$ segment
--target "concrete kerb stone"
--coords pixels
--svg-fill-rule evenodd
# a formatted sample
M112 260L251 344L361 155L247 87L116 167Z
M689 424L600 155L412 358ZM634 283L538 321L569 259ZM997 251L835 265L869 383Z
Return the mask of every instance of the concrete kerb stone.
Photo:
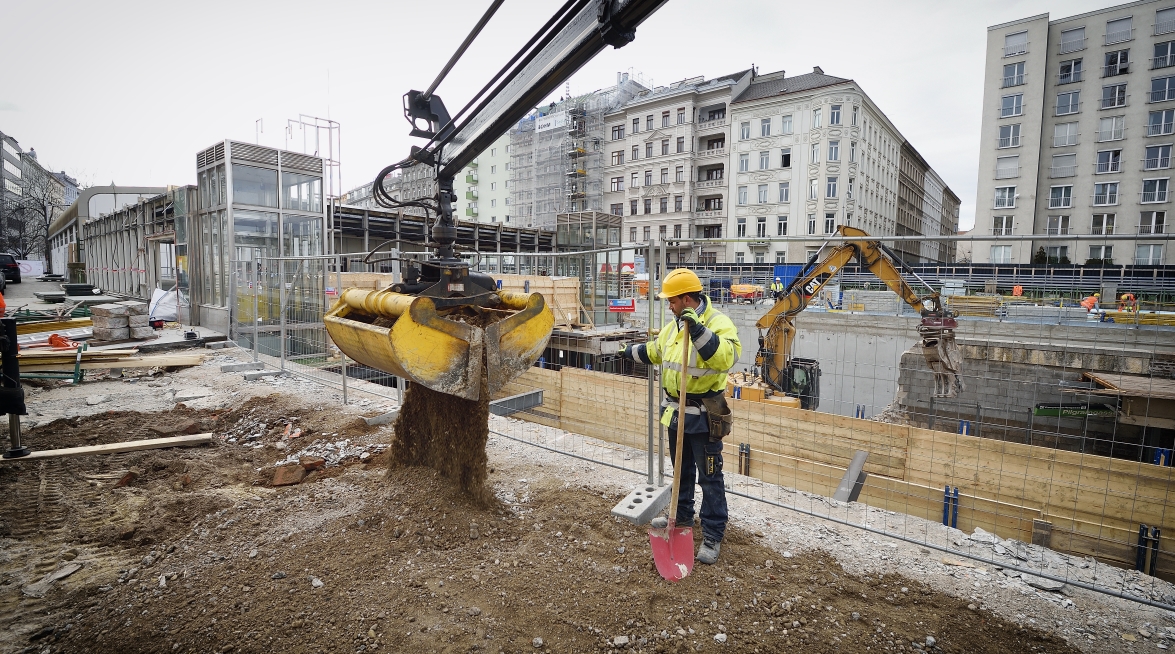
M221 372L237 372L259 370L263 370L266 365L262 362L247 362L245 363L223 364L220 369Z
M278 370L262 370L254 372L246 372L243 377L245 381L256 381L267 377L280 376L286 374L282 371Z
M399 408L374 417L362 417L367 426L374 426L388 424L395 421L399 413Z
M213 342L206 342L205 345L206 349L222 349L226 348L237 347L236 343L232 341L228 340Z

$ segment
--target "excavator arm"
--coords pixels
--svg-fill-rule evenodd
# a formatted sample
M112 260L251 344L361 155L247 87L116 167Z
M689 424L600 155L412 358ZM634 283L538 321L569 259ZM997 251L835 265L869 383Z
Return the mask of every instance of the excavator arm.
M901 270L914 274L891 250L862 230L841 225L836 234L850 239L830 248L826 245L810 259L785 290L777 294L775 305L755 323L760 332L756 363L765 382L776 391L799 397L812 409L818 400L805 388L819 373L818 365L808 360L793 359L791 352L795 334L794 317L808 307L809 303L844 266L855 259L922 316L919 332L922 337L923 354L935 376L935 397L954 397L965 387L958 371L962 358L955 340L954 331L957 326L954 316L943 308L940 295L931 288L929 294L920 296L902 277Z

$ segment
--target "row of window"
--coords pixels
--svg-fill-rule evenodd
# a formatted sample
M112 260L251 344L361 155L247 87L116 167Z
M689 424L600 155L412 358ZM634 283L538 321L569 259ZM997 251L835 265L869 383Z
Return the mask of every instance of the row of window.
M1167 211L1141 211L1138 226L1125 226L1117 224L1115 213L1093 213L1090 231L1090 235L1101 235L1124 234L1133 232L1141 235L1160 234L1168 233L1166 226ZM1069 215L1052 215L1047 217L1046 235L1067 235L1072 233ZM992 235L1012 235L1014 231L1014 217L1010 215L998 215L993 217Z
M624 191L624 176L611 177L609 191ZM684 166L676 166L675 170L674 181L679 182L684 182ZM644 173L644 186L650 186L654 184L653 170L646 170ZM660 183L665 184L670 183L669 174L669 168L660 168ZM631 175L630 188L639 188L640 173L634 171Z
M1107 46L1130 41L1134 38L1133 16L1106 21L1104 42ZM1059 53L1064 54L1079 51L1085 49L1087 40L1084 26L1061 31L1060 36ZM1018 56L1027 53L1029 44L1027 30L1005 35L1004 57ZM1156 10L1153 34L1157 36L1175 32L1175 7Z
M1098 108L1103 110L1127 106L1128 96L1126 82L1103 86L1101 96L1098 101ZM1175 100L1175 75L1152 79L1148 99L1150 103ZM1065 116L1079 113L1081 106L1081 90L1061 91L1056 95L1055 116ZM1023 93L1001 96L1000 118L1018 117L1023 115Z
M620 165L625 163L625 152L621 150L611 152L611 165ZM660 145L660 155L670 155L670 139L662 139ZM654 145L652 141L645 143L644 154L644 158L650 158L654 157ZM685 137L677 137L675 153L685 153ZM637 161L640 157L640 145L633 145L631 149L631 154L630 161Z
M1135 246L1134 265L1161 265L1163 245L1159 244L1144 244ZM1114 259L1113 245L1091 245L1088 249L1088 258L1085 263L1090 264L1104 263L1113 265ZM1069 256L1069 246L1043 246L1046 261L1041 262L1064 264L1071 263ZM992 245L990 249L990 259L992 263L1001 264L1013 264L1012 245Z
M1171 168L1172 144L1162 144L1145 147L1145 155L1142 161L1144 170L1159 170ZM1094 164L1094 174L1106 174L1122 172L1122 155L1123 149L1098 150ZM1073 153L1053 155L1050 171L1050 178L1059 178L1076 176L1077 162L1077 155ZM1019 175L1019 155L996 157L996 179L1015 177Z
M1145 135L1149 137L1175 134L1175 109L1149 111ZM1099 119L1095 137L1096 142L1106 142L1124 140L1126 130L1125 116L1108 116ZM1079 122L1067 122L1054 125L1052 147L1070 147L1078 144ZM1020 147L1021 143L1021 123L1000 125L997 146L1000 149Z
M643 203L644 214L647 215L654 213L653 198L646 198L642 201L633 199L629 201L629 215L633 216L638 215L638 210ZM657 199L658 213L669 213L669 196L664 196ZM684 209L684 197L679 195L673 197L674 205L673 212L682 212ZM614 203L610 205L610 212L612 215L623 216L623 203ZM721 209L720 202L717 208Z
M835 199L839 197L840 185L840 176L827 176L824 186L824 198ZM808 187L807 200L820 200L820 180L811 177L808 181ZM780 182L777 187L777 203L786 203L790 201L790 182ZM769 194L770 184L758 184L757 189L757 203L761 204L770 203ZM737 190L738 204L743 205L749 204L749 186L738 186ZM855 185L855 178L849 177L847 181L845 198L851 201L854 197Z
M612 140L619 140L625 138L625 125L612 126L611 131ZM685 108L678 108L676 111L676 124L686 124L686 112ZM670 122L671 112L667 110L661 113L661 127L670 127ZM641 119L638 117L632 119L632 125L631 134L636 134L640 132ZM646 131L650 131L654 129L654 114L649 114L645 118ZM725 109L709 112L713 115L722 114L718 117L725 117Z
M1156 179L1144 179L1139 198L1140 204L1163 203L1170 201L1169 188L1169 178L1160 178ZM1092 198L1092 206L1116 206L1121 202L1120 181L1095 183ZM1073 185L1057 185L1050 188L1048 208L1052 209L1073 207ZM1015 208L1017 199L1016 186L1005 186L995 188L994 208L998 209Z

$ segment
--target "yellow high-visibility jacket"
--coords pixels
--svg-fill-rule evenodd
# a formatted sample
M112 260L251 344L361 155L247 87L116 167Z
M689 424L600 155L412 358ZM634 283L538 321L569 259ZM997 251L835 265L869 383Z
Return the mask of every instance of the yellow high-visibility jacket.
M705 329L700 336L692 340L691 352L692 364L689 369L690 378L687 390L687 397L708 397L723 393L727 382L727 374L737 362L742 352L737 329L728 317L713 307L708 297L703 296L703 305L696 310ZM681 377L681 365L684 343L683 338L688 335L688 330L682 328L680 321L675 320L662 328L656 340L633 347L632 357L647 364L663 364L662 385L671 400L663 404L662 424L670 426L679 396ZM687 431L691 426L693 414L702 417L696 407L687 407Z

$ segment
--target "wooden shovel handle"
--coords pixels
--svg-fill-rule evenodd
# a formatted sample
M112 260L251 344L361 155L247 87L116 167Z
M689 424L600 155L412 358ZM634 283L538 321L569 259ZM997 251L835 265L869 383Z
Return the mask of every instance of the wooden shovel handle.
M671 500L668 517L671 527L675 524L680 484L682 476L681 468L684 445L684 435L685 411L687 399L687 388L689 380L690 347L691 343L688 332L682 333L684 339L679 388L679 402L677 412L677 444L674 462Z

